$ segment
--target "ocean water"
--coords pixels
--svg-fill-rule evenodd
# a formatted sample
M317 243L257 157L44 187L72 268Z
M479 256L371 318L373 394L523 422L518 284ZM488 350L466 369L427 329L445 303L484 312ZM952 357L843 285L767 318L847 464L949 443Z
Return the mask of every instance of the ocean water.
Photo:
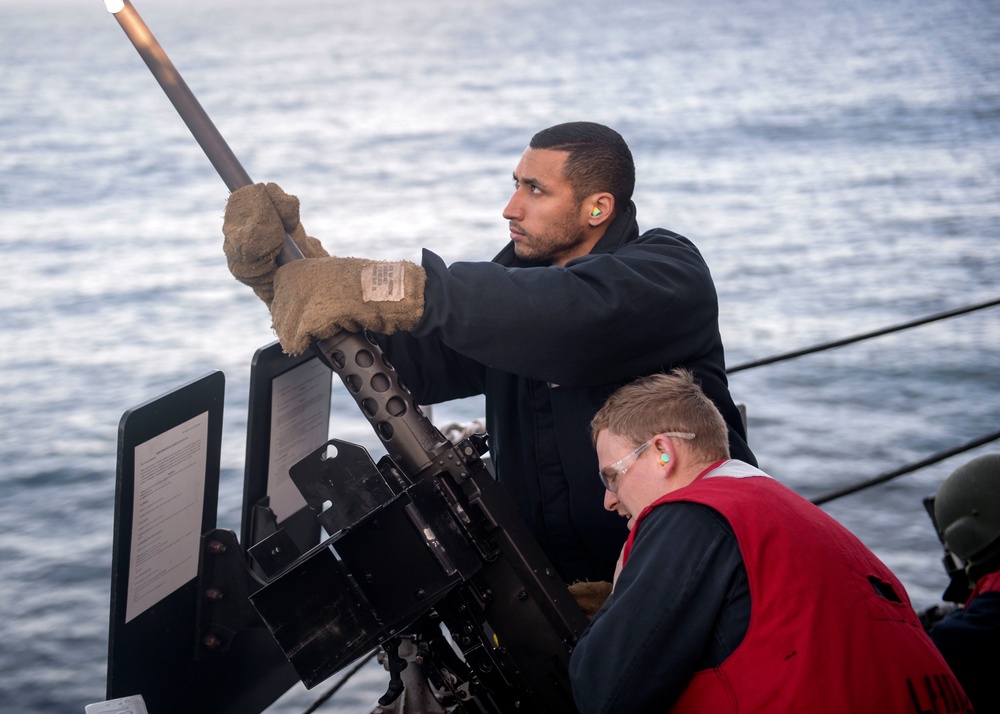
M1000 14L988 0L855 0L652 2L578 0L410 3L399 0L303 2L152 0L135 5L254 180L276 181L301 198L305 228L338 254L415 260L425 245L450 260L490 258L507 239L501 211L510 192L510 172L534 131L559 122L584 118L609 124L623 133L637 158L639 225L668 227L694 239L712 268L720 296L722 328L730 365L1000 297ZM5 258L0 303L0 701L5 710L27 713L77 712L104 697L118 421L126 410L216 368L227 376L219 525L239 531L249 362L256 348L273 341L266 309L228 274L220 249L224 186L120 29L98 0L0 1L0 250ZM1000 307L732 376L732 392L748 408L750 441L764 469L810 498L869 478L994 431L1000 423ZM1000 450L996 442L823 507L861 537L900 576L917 608L936 603L946 584L935 537L921 503L952 470L974 456ZM319 711L368 712L388 678L373 664ZM334 388L332 436L381 448L339 383ZM294 689L268 711L299 713L325 689ZM480 417L477 399L434 407L436 422Z

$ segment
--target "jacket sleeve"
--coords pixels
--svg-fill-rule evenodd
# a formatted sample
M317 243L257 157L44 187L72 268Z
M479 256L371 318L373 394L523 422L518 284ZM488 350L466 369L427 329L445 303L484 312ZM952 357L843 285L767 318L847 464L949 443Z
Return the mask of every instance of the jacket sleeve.
M604 384L647 371L651 364L689 363L719 347L717 295L707 266L696 248L684 238L663 230L652 231L612 253L592 253L559 266L509 268L496 263L460 262L448 266L434 253L424 250L422 263L427 273L424 316L412 334L437 339L450 348L485 365L538 380L568 386Z
M658 506L641 523L629 558L617 582L612 595L585 630L571 656L570 675L574 697L581 714L642 711L666 711L677 700L696 671L717 664L742 641L747 626L742 616L727 623L726 605L746 584L745 568L731 529L718 512L700 505L681 502ZM749 619L749 602L747 598L745 618Z

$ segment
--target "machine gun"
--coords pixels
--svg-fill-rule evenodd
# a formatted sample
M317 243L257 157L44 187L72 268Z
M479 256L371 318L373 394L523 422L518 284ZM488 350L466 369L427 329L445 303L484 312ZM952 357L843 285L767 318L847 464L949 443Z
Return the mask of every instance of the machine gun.
M451 444L419 409L376 343L363 334L345 332L313 344L314 352L340 377L388 452L377 465L360 446L333 440L292 467L289 473L329 536L303 554L280 528L248 549L264 585L247 596L306 687L312 687L379 646L384 647L391 678L384 705L399 696L405 661L398 653L404 640L440 707L487 712L574 710L568 679L568 659L586 619L482 459L489 447L485 434ZM112 12L230 190L251 184L251 180L129 1L105 0ZM303 258L296 245L287 235L277 263ZM217 540L207 539L207 550L225 551L225 533ZM218 648L218 636L205 635Z
M376 466L362 447L336 440L296 464L290 473L331 537L304 555L274 560L270 555L291 550L282 530L250 549L253 558L273 570L268 584L249 598L308 688L314 686L379 645L385 648L392 682L381 704L389 704L401 691L403 659L397 653L402 638L407 639L411 665L422 669L410 682L424 681L444 708L462 704L464 712L574 711L566 669L570 652L585 621L578 607L520 520L482 459L486 439L478 435L443 449L427 472L412 480L387 456Z
M488 445L486 435L475 435L452 445L415 405L374 342L351 332L320 343L325 359L342 378L389 452L377 465L362 447L334 439L290 468L292 478L330 537L307 553L298 556L281 530L250 548L250 554L270 578L267 585L249 597L306 686L312 687L379 645L385 648L392 681L382 703L387 705L400 690L402 658L395 653L404 636L436 697L449 704L464 703L467 712L574 711L568 678L568 657L585 622L583 614L519 517L512 502L482 460Z

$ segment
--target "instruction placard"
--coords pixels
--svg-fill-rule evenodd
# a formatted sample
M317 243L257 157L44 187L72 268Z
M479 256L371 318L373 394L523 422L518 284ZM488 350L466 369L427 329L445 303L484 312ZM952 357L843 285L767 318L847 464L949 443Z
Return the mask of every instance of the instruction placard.
M208 428L209 415L207 411L135 447L135 481L128 590L125 623L130 621L197 576L206 475Z
M306 362L272 379L272 400L267 492L270 497L270 506L279 522L307 505L288 473L292 466L328 440L331 391L330 371L319 359Z

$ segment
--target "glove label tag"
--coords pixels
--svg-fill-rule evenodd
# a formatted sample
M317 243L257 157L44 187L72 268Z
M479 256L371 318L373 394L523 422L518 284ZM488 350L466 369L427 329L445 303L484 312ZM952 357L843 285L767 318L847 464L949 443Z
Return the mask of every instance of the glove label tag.
M364 267L361 273L362 289L364 302L397 302L404 299L404 263L378 263Z

